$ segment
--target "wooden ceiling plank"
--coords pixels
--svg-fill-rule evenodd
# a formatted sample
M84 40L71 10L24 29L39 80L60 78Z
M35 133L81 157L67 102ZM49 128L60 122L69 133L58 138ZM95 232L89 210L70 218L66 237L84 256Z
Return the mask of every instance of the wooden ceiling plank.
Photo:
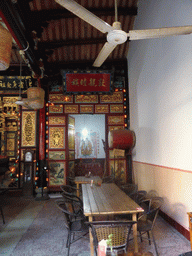
M31 14L33 17L33 21L31 22L35 22L35 21L39 23L53 20L57 20L63 18L73 18L76 16L75 15L64 8L59 8L57 9L48 9L32 11ZM97 16L114 16L114 8L103 8L99 9L95 8L91 8L88 10ZM131 16L136 16L137 14L137 7L119 7L118 10L118 15Z

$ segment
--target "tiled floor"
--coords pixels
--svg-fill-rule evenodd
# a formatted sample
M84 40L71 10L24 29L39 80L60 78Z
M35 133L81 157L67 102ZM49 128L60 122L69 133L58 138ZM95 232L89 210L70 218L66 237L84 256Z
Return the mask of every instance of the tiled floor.
M4 226L0 217L0 255L7 256L63 256L67 255L67 249L65 248L67 232L64 226L62 213L55 206L54 199L43 201L37 201L31 198L8 197L4 202L4 213L6 222ZM177 256L182 253L190 251L190 242L168 224L160 217L158 217L154 232L160 256ZM89 238L87 237L78 241L71 246L70 256L90 256L89 247ZM140 242L138 238L140 250L144 252L151 252L156 256L153 244L150 247L147 241ZM130 245L130 249L134 247L131 241Z

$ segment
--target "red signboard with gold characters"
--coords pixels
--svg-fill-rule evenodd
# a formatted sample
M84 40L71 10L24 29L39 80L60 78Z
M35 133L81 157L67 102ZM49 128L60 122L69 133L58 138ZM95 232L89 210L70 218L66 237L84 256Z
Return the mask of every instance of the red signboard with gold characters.
M78 73L73 71L69 72L70 71L67 72L63 70L62 72L64 88L64 92L67 93L80 93L84 94L89 93L110 93L112 90L112 85L113 81L112 80L112 73L106 72L97 72L99 73L93 72L82 72Z

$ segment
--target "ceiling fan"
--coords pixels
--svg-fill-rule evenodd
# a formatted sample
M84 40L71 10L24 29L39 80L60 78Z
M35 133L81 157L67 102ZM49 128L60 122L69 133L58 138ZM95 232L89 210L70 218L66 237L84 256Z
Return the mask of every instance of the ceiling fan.
M149 39L154 38L159 38L169 36L189 34L192 33L192 26L182 26L178 27L160 28L155 29L137 30L131 30L127 33L121 29L121 23L117 21L117 0L115 0L115 21L112 26L107 23L101 19L73 0L54 0L59 4L73 13L77 16L91 25L103 33L107 33L107 41L104 45L95 61L94 60L93 66L100 67L117 45L124 43L127 39L132 40Z

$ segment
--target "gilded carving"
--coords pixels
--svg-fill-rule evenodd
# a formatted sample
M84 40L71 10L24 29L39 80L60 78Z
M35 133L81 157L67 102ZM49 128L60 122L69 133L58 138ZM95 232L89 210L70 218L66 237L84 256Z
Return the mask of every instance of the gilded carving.
M65 129L64 127L50 127L49 130L49 148L59 148L57 149L61 148L64 148Z
M80 113L93 113L93 105L81 105L80 108Z
M49 119L49 125L65 125L65 118L63 115L62 117L58 116L50 116Z
M109 116L108 119L108 124L111 125L117 125L124 124L124 116Z
M78 105L65 105L65 113L78 113Z
M18 110L18 105L14 103L18 100L18 97L3 97L3 101L4 105L3 104L4 107L9 106L9 107L12 106L16 107Z
M108 107L108 105L96 105L95 108L95 113L108 113L109 112Z
M110 108L110 112L113 113L123 113L123 105L122 104L120 105L111 105Z
M36 112L30 111L24 111L26 112L22 112L22 144L21 142L22 147L36 146Z
M7 138L7 150L10 151L14 151L15 149L15 138Z
M98 96L96 95L76 95L75 98L75 102L78 103L98 103Z
M68 129L68 144L69 150L74 150L75 148L75 129L70 127Z
M70 116L68 116L68 124L69 126L74 127L75 125L75 118Z
M49 106L49 113L63 113L63 105L52 105L54 106Z
M70 160L74 160L75 158L75 151L69 151L69 158Z
M101 95L100 98L100 103L122 103L123 101L123 92L115 92L111 95Z
M109 126L109 131L117 130L121 130L125 128L124 126Z
M65 158L65 151L49 151L49 160L64 160Z
M73 96L69 95L57 94L50 94L49 97L50 102L55 103L72 103L73 101Z

